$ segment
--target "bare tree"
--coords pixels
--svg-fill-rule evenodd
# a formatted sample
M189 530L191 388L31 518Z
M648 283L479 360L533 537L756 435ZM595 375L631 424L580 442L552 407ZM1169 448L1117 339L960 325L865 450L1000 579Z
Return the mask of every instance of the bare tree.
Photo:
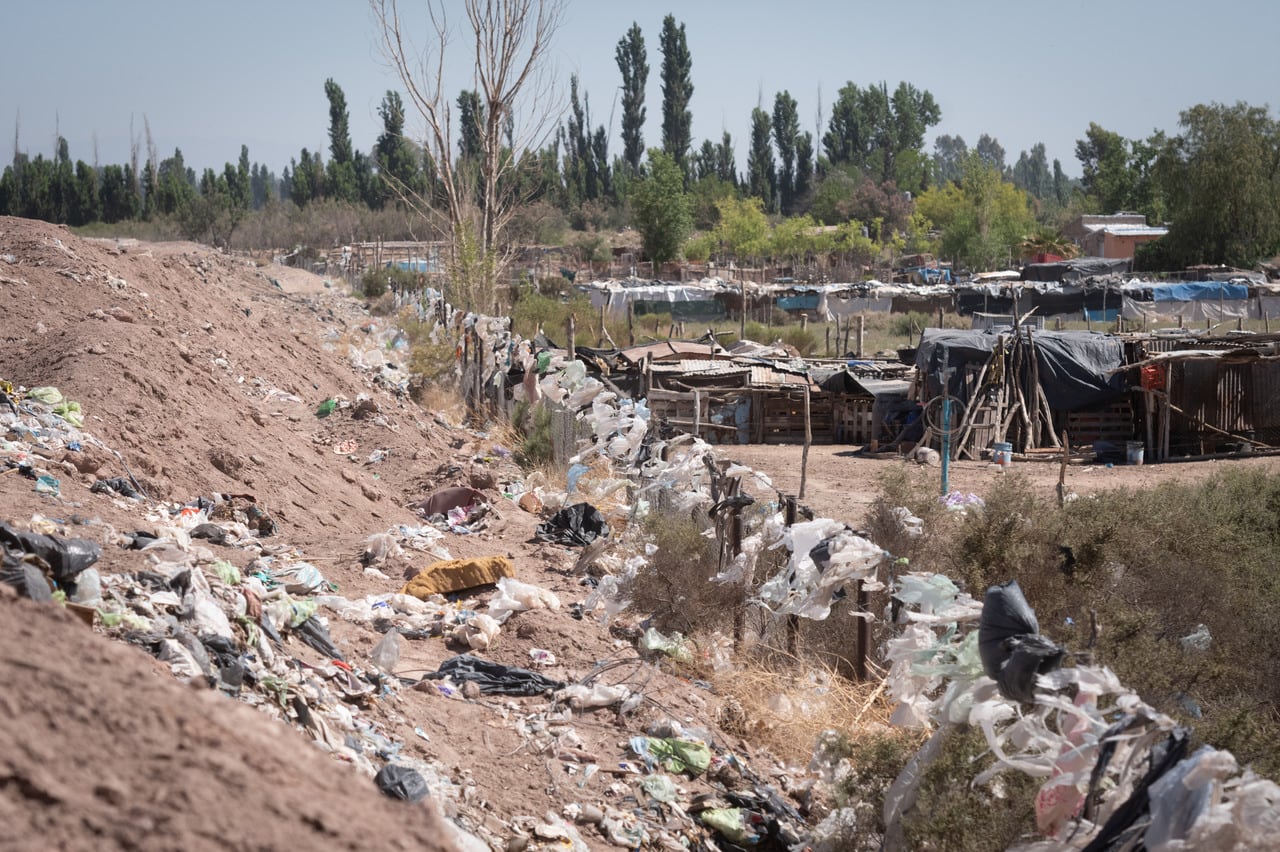
M424 0L432 34L421 49L417 48L400 15L398 0L369 0L377 23L381 51L397 74L425 124L423 147L430 156L450 247L450 274L470 305L490 305L497 278L513 255L503 236L522 199L516 174L526 152L542 147L559 122L563 99L553 96L553 85L547 62L551 41L563 17L563 0L463 0L466 23L462 29L470 55L472 83L482 105L479 168L468 167L455 156L446 58L454 33L446 17L447 0ZM409 204L431 219L431 199L394 187Z

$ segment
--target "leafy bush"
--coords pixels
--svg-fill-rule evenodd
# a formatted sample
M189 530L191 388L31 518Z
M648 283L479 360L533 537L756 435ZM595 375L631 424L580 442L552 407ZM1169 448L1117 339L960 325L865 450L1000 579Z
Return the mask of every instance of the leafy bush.
M579 293L566 301L536 293L523 293L511 309L513 331L531 339L541 327L547 335L558 342L564 341L566 334L566 323L570 314L575 314L579 325L585 328L596 314L587 298Z
M517 463L527 470L550 465L554 460L554 445L552 433L553 416L549 407L542 405L531 408L528 402L522 401L516 404L512 417L512 424L518 439L518 444L514 451L514 457Z
M389 268L370 268L363 275L360 280L361 293L367 298L376 299L387 293L389 288L393 285L400 290L411 290L417 287L417 275L410 270L393 267Z
M808 357L817 349L818 341L817 337L812 331L798 327L793 327L785 330L781 335L782 342L796 349L801 357Z

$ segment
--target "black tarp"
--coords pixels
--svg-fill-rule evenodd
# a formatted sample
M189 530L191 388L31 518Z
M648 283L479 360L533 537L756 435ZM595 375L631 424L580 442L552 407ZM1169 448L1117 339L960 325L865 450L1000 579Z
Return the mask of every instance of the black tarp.
M1132 259L1089 257L1082 257L1058 262L1029 264L1022 268L1022 281L1075 282L1086 278L1131 272Z
M1076 411L1106 405L1126 393L1123 372L1117 372L1123 365L1123 345L1119 339L1101 333L1041 331L1032 336L1037 357L1040 383L1053 410ZM998 330L972 330L926 329L916 353L916 368L927 376L928 395L932 397L942 393L944 364L952 370L950 392L957 397L963 373L961 367L971 362L982 363L989 359L1000 338ZM1004 329L1006 340L1012 336L1011 329Z

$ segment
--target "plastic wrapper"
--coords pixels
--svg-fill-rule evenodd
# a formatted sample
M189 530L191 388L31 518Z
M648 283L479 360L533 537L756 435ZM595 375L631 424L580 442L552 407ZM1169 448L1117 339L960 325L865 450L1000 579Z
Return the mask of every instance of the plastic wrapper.
M505 623L512 613L536 609L544 609L558 610L562 603L554 593L531 584L525 583L510 577L503 577L497 581L498 591L490 600L488 606L490 616L499 624Z

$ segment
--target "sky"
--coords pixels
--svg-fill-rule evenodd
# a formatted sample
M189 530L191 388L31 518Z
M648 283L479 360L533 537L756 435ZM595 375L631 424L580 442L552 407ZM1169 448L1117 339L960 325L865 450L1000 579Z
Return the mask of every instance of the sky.
M971 148L984 132L1002 143L1009 163L1039 141L1070 175L1080 174L1074 148L1091 121L1128 138L1146 137L1156 128L1176 133L1179 111L1206 101L1270 104L1277 94L1273 39L1280 26L1280 4L1270 0L1063 0L1054 3L1014 0L863 2L859 0L688 0L665 7L635 0L567 0L549 60L562 97L548 99L553 108L568 101L568 77L575 72L590 100L592 123L610 128L610 155L621 154L619 75L614 56L616 44L634 21L642 28L649 56L645 145L661 144L660 31L667 11L684 24L692 62L693 147L731 132L740 169L745 169L751 108L771 109L776 92L786 89L798 101L802 127L816 132L820 113L823 127L841 85L907 81L933 94L943 116L925 139L929 153L938 134L961 135ZM57 132L67 139L71 157L101 164L128 162L131 138L143 139L145 121L162 159L180 146L189 166L221 168L247 144L251 158L279 174L303 147L328 153L328 109L323 82L331 76L345 91L354 146L369 152L382 128L377 109L387 89L405 90L377 49L375 23L366 0L113 0L109 2L0 0L8 37L0 57L0 140L16 130L19 149L51 157ZM470 58L460 38L445 53L451 92L470 84ZM428 43L422 0L401 0L402 13ZM462 22L461 0L443 0L453 22ZM422 128L410 113L407 132Z

